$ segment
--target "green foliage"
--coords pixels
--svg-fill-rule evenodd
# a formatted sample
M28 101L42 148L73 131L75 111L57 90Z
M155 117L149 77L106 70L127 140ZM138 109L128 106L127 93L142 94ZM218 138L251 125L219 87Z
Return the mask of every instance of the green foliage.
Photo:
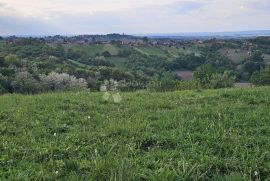
M266 66L263 70L262 68L261 70L254 73L251 78L251 82L255 85L261 86L270 85L270 66Z
M5 58L5 64L8 65L14 65L19 67L22 66L22 63L17 56L18 55L14 55L10 54L11 55L7 55Z
M0 67L6 66L5 59L5 58L0 56Z
M87 89L87 84L86 80L81 78L79 79L78 79L75 77L65 73L61 73L51 72L50 74L46 75L40 75L41 84L46 88L49 90L82 90Z
M250 61L257 62L263 62L264 60L263 55L261 51L255 51L250 58L252 60Z
M9 85L7 77L6 77L1 74L0 75L0 94L7 93L8 91Z
M222 73L216 73L216 72L213 67L209 64L207 64L198 68L194 73L194 77L195 79L202 88L211 88L216 89L220 88L233 87L235 80L235 78L227 71L221 74Z
M51 72L65 73L75 77L90 80L91 89L98 90L100 83L107 79L134 81L142 82L151 80L158 76L158 84L160 88L160 78L167 72L194 70L205 64L210 64L215 71L211 74L212 80L209 79L209 75L204 73L194 82L202 88L223 87L229 85L235 75L238 81L248 81L253 73L258 71L266 65L266 59L269 48L268 44L269 38L265 37L248 40L219 40L215 39L198 43L189 41L183 42L172 41L173 45L168 45L167 41L147 39L142 46L142 38L136 41L127 45L124 43L110 39L111 43L102 44L102 43L89 44L84 40L85 44L69 43L51 43L51 37L45 38L20 38L12 37L0 41L0 74L6 77L9 85L18 72L28 72L39 82L39 75L44 74L48 75ZM230 78L223 73L228 70L230 73ZM227 79L228 77L229 81L222 85L219 83ZM172 90L171 85L167 85L169 87L162 90ZM136 87L131 87L126 90L134 90ZM146 86L139 86L138 89L144 88ZM184 83L177 82L185 87ZM11 87L7 91L12 92ZM94 75L98 73L98 78Z
M18 72L13 80L12 79L11 85L13 89L14 92L21 93L25 93L29 94L33 93L37 93L41 91L41 86L39 82L35 79L33 77L29 72Z
M191 80L193 81L177 81L175 88L175 90L196 90L201 88L199 84L196 80Z
M11 77L15 75L16 71L14 68L10 68L5 67L1 68L0 69L0 74L4 75L5 76Z
M148 37L143 37L143 42L146 43L150 40L149 39Z
M206 60L205 57L197 56L193 53L194 54L183 55L179 57L173 61L168 65L168 68L172 70L184 69L193 70L197 67L205 63Z
M144 91L131 93L120 93L123 99L119 104L102 101L102 93L79 92L75 93L50 93L31 96L13 95L0 96L0 150L0 180L7 180L219 180L270 180L270 146L269 142L270 128L269 122L270 94L269 87L262 88L190 91L154 93Z
M101 54L105 57L111 57L111 56L110 52L106 51L105 51Z
M211 81L212 76L215 72L215 71L212 65L208 64L204 65L203 65L196 69L196 71L194 73L194 77L196 81L198 81L199 84L205 87L209 86Z
M226 71L222 74L218 74L216 73L211 76L210 84L210 88L216 89L221 88L232 87L234 86L235 78L232 76L231 76L229 72Z

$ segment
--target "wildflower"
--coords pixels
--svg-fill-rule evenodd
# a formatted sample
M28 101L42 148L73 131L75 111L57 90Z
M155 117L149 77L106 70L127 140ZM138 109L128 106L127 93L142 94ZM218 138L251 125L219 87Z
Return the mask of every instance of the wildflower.
M120 103L122 100L122 98L119 93L115 93L117 94L113 94L112 96L115 103Z
M92 117L88 116L87 119L90 119Z
M56 133L52 134L55 136L56 136Z
M105 94L104 92L103 99L106 101L108 101L110 97L110 93L106 92Z
M58 174L60 172L56 171L55 170L55 174Z
M106 92L107 91L107 87L104 85L103 84L100 88L101 93L102 92Z
M257 176L258 174L257 170L256 172L255 170L254 175Z

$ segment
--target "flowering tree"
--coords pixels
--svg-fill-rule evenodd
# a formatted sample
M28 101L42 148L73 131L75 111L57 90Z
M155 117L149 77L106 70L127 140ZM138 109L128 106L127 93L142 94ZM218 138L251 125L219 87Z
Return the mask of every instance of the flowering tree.
M53 90L64 90L83 89L87 89L87 83L85 79L81 78L79 78L79 79L74 76L70 75L66 73L61 73L51 72L50 74L46 75L42 74L41 76L40 74L40 79L43 83L46 88L46 89Z

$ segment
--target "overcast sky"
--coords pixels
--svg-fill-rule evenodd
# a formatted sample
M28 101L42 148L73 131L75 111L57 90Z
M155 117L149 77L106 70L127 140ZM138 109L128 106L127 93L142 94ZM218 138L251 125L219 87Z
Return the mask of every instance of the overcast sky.
M37 35L60 34L94 34L117 33L137 34L142 33L165 33L188 32L238 31L249 30L270 30L270 0L0 0L0 35Z

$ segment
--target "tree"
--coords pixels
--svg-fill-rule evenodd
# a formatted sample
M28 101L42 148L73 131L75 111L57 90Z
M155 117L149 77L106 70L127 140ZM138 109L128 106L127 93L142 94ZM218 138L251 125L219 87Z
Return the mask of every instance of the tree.
M266 66L263 70L262 68L261 70L254 73L253 74L251 77L251 82L255 85L262 86L266 85L270 85L270 66Z
M264 62L264 58L262 52L260 51L255 51L252 55L250 59L252 60L250 61L257 62Z
M234 77L229 74L230 73L226 71L222 74L218 74L216 73L212 75L210 82L210 88L216 89L221 88L232 87L234 86L235 78L236 77Z
M109 51L105 51L101 54L105 57L111 57L111 55Z
M164 91L169 91L174 90L174 89L176 85L176 81L177 83L175 76L170 72L165 72L162 76L160 80L161 86L161 90Z
M1 74L0 75L0 94L2 94L8 92L8 82L7 77L6 77Z
M171 72L164 72L161 77L157 76L154 76L151 80L151 81L146 87L151 90L162 91L171 91L175 90L177 83L178 82L175 75Z
M4 57L0 57L0 67L6 66L5 63L5 58Z
M213 66L209 64L204 64L206 65L203 65L196 69L196 71L194 73L194 79L197 80L200 85L204 87L210 85L210 83L212 76L215 72Z
M87 81L84 79L80 78L78 79L74 76L70 75L66 73L61 73L51 72L50 74L46 75L40 75L40 79L42 82L42 83L46 90L62 90L87 89Z
M149 38L147 37L143 37L143 41L144 43L148 43L149 42Z
M16 65L14 66L21 67L22 66L22 62L18 59L17 55L15 55L9 54L11 55L7 55L5 58L5 64L8 65Z
M195 79L201 87L206 88L213 88L213 89L229 87L233 87L235 81L235 77L231 75L230 74L227 70L223 73L216 73L214 69L211 65L207 64L197 68L197 69L194 73L194 77Z
M21 93L25 93L29 94L30 93L36 93L41 91L41 87L39 82L35 79L33 77L29 72L25 71L26 72L18 72L15 77L11 83L11 85L13 89L14 92Z

